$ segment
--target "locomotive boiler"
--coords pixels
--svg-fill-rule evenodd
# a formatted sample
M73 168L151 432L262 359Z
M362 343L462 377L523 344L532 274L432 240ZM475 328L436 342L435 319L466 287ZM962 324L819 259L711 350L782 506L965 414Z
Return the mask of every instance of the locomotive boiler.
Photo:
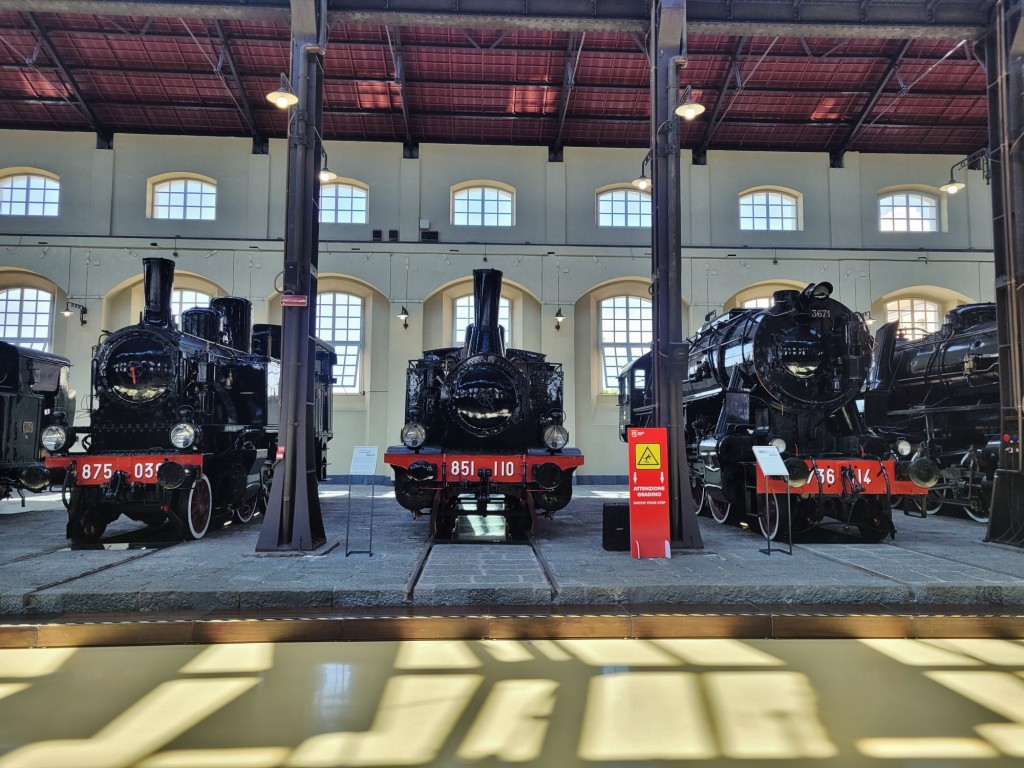
M0 452L0 499L8 498L13 490L38 492L46 489L51 479L44 463L46 452L40 440L42 432L56 420L67 421L69 414L74 415L75 395L69 384L70 361L64 357L0 341Z
M822 282L797 290L778 291L767 309L736 309L707 323L691 338L687 373L681 387L686 417L685 440L693 493L699 507L707 506L715 522L740 524L756 520L766 538L782 538L817 525L837 524L873 542L894 534L890 498L893 494L921 495L936 481L937 467L926 457L914 462L892 456L886 441L870 434L854 402L868 376L872 341L862 317L831 297L832 285ZM620 428L649 424L651 381L649 353L625 369L620 379ZM760 447L774 446L783 460L788 477L766 476L754 453Z
M265 506L277 443L280 397L279 326L251 326L251 304L246 298L230 297L213 298L209 307L183 311L180 331L173 323L170 301L175 263L165 258L144 259L145 306L139 323L108 334L94 350L92 365L93 404L90 425L79 428L57 422L43 431L43 443L51 453L46 467L64 472L63 495L68 512L67 537L79 544L95 542L120 514L150 525L172 524L178 534L195 540L204 536L215 516L247 522ZM317 411L316 444L321 457L330 436L330 367L335 360L333 350L321 343L316 348L316 390L329 405ZM80 438L83 452L69 452Z
M869 426L889 440L901 454L932 457L941 467L941 478L926 497L914 497L902 503L932 515L944 506L963 509L969 517L979 522L988 522L993 478L998 465L1000 416L999 364L995 306L992 302L961 305L947 312L939 332L916 339L901 338L898 321L885 324L878 331L868 390L865 394L865 415Z
M578 449L568 447L569 435L564 426L562 365L548 362L542 353L504 347L504 330L497 322L503 273L493 269L474 270L474 323L468 326L464 346L425 351L422 358L411 362L407 372L405 423L401 431L402 446L388 447L384 459L394 470L397 501L416 516L429 512L431 536L448 539L454 535L457 518L463 514L504 516L509 538L528 536L539 513L548 517L571 501L573 472L585 460Z

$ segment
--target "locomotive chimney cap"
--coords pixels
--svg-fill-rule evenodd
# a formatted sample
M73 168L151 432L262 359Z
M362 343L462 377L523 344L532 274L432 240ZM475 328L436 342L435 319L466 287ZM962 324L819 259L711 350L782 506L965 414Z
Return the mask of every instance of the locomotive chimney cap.
M810 284L803 292L804 296L820 301L829 298L833 291L833 287L831 283L824 281L816 284Z

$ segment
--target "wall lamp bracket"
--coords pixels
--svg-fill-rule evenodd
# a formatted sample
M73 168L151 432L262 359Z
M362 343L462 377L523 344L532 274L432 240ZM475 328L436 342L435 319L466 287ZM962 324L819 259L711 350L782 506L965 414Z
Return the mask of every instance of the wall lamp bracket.
M966 183L957 180L954 173L958 170L981 170L986 184L990 183L991 174L990 157L990 150L986 147L971 154L951 167L949 181L939 188L947 194L955 194L966 187Z
M86 315L88 311L87 307L81 304L75 302L67 301L65 309L60 312L66 318L70 318L75 310L78 310L79 314L80 324L84 326L87 324Z

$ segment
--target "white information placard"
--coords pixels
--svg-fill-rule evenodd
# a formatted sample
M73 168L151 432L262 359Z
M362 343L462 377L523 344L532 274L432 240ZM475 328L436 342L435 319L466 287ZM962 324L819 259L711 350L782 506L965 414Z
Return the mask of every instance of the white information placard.
M354 446L350 470L350 475L374 475L376 471L378 452L378 446Z
M752 449L759 467L765 476L778 477L789 477L789 472L777 448L773 446L754 446Z

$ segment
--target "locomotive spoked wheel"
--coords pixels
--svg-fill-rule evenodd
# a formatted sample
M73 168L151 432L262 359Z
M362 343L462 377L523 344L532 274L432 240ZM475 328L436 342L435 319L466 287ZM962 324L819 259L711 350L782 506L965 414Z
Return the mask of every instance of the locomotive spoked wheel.
M729 524L734 523L731 503L719 501L709 494L707 494L707 501L711 516L714 521L719 524Z
M249 522L256 514L265 512L267 503L267 497L264 489L261 485L255 495L249 499L244 501L239 507L232 510L232 519L236 522L243 524Z
M97 487L76 486L71 491L70 498L69 537L74 545L93 544L98 543L106 529L106 523L99 514L99 507L101 499L101 490Z
M789 542L790 528L788 524L789 511L785 499L780 499L780 494L768 494L768 499L760 495L758 500L759 508L758 521L761 532L764 537L773 541Z
M909 508L919 512L923 512L928 516L936 515L943 507L946 494L946 488L928 490L927 495L915 495L904 498L904 510L909 504Z
M983 474L978 466L977 456L971 452L966 452L960 462L961 467L970 470L969 485L971 498L968 499L971 503L964 507L964 511L970 519L980 523L988 523L990 518L991 500L991 488L983 485Z
M856 522L860 535L866 542L873 543L880 542L893 531L891 518L885 511L884 501L879 497L877 501L870 498L861 497L856 503L852 512L852 519Z
M185 535L190 539L201 539L208 531L212 515L213 506L210 482L206 475L202 475L194 484L191 489L176 492L174 515L181 521Z
M706 489L703 483L699 481L691 485L691 491L695 507L695 513L700 516L704 511L707 494Z

